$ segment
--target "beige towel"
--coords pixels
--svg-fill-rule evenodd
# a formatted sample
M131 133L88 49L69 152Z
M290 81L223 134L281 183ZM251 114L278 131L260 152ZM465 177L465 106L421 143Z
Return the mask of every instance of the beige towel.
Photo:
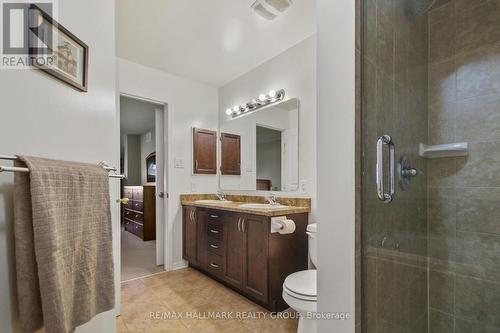
M74 331L75 327L84 324L97 314L114 308L114 274L108 172L102 168L94 165L58 161L29 157L20 157L30 169L30 173L15 173L15 240L17 287L21 325L25 331L32 332L43 327L47 333L65 333Z

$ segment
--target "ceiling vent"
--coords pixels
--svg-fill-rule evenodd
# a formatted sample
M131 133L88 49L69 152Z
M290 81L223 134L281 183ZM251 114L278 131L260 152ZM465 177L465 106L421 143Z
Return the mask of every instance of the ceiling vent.
M275 19L277 16L289 8L293 4L292 0L256 0L251 7L257 14L266 19L271 20Z

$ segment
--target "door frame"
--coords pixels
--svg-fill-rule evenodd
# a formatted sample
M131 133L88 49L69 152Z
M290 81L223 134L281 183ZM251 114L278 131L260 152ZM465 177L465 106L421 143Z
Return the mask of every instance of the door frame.
M158 217L157 220L157 231L161 231L159 240L157 234L156 251L157 265L164 264L164 270L168 271L172 270L173 237L169 225L169 205L172 182L171 175L171 161L173 160L171 156L172 152L172 113L169 108L169 103L165 101L161 101L139 96L122 91L120 91L118 95L118 110L117 125L119 130L120 126L120 113L121 109L119 100L121 96L158 105L160 110L163 105L163 121L164 125L163 132L164 168L164 189L165 195L163 199L163 210L164 220L160 227L158 224ZM121 248L121 238L119 241ZM118 135L120 135L120 131L118 130Z

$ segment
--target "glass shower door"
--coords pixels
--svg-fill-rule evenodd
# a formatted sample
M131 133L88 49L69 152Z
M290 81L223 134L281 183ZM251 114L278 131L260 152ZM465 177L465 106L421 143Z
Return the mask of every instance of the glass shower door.
M413 332L465 333L484 332L500 332L500 0L361 0L361 7L361 147L361 303L362 331L382 333ZM462 152L439 158L421 157L420 144L430 145L435 148L444 144L456 144L460 147L467 147L466 156Z
M427 332L428 325L427 232L427 164L418 154L419 143L426 143L428 130L427 107L427 15L417 8L407 7L408 1L386 1L366 0L362 2L363 18L362 71L362 229L363 233L362 250L362 327L365 332Z

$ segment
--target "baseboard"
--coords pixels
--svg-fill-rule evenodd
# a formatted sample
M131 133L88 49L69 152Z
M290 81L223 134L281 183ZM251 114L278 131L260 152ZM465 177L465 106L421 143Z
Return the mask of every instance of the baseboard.
M180 261L173 263L172 268L172 270L177 270L181 269L186 268L188 267L188 263L186 261L182 260L183 261Z

